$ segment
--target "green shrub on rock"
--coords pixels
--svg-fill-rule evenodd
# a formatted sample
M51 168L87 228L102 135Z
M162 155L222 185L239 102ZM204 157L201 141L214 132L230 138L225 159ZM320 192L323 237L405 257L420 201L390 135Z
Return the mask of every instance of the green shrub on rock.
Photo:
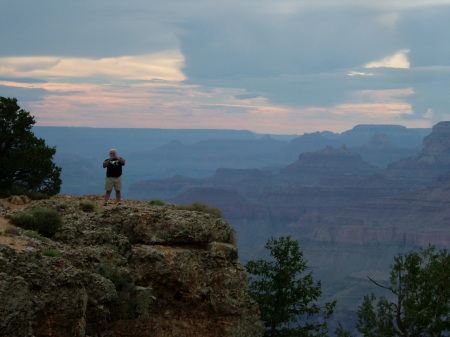
M160 206L164 206L165 204L165 202L159 199L154 199L149 202L150 205Z
M24 233L24 236L31 238L36 239L40 241L45 243L49 242L49 239L43 236L37 232L32 230L31 230Z
M9 221L16 226L29 230L33 230L46 237L53 237L56 232L58 231L62 224L62 219L60 214L56 210L45 208L36 208L32 210L20 213L14 216Z
M194 211L205 213L212 215L215 217L220 218L222 217L222 213L220 209L213 207L203 203L197 202L192 202L194 203L188 205L182 206L176 206L175 209L185 210Z
M81 209L85 212L94 212L97 208L97 204L91 201L81 201L80 204Z
M45 249L42 251L42 255L52 257L61 257L61 255L58 250L54 249Z

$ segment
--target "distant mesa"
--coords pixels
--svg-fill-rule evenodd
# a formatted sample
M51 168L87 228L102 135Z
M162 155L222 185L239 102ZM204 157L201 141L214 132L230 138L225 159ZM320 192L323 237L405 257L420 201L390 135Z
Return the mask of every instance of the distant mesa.
M391 149L398 149L399 147L393 144L385 133L381 133L377 132L372 137L367 144L363 145L358 148L363 149L373 149L371 150L380 149L384 150Z
M300 154L298 160L282 169L276 179L280 182L295 182L296 185L310 186L319 185L338 185L366 177L380 171L380 168L369 164L363 161L360 155L347 149L344 145L338 149L328 146L323 150L316 152L309 152Z

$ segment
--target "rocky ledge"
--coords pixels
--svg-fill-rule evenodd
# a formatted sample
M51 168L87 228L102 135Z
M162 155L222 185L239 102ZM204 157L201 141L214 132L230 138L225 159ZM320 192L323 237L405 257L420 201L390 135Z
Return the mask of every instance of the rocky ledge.
M263 336L263 328L259 318L257 304L248 296L246 275L239 262L233 229L222 219L206 213L176 209L173 205L155 206L145 202L127 201L121 206L101 207L100 196L73 197L69 196L57 196L47 200L38 201L19 208L11 208L0 204L0 214L3 218L38 207L56 209L62 216L62 226L51 239L41 237L34 232L11 227L3 234L26 243L24 250L12 245L0 244L0 336L95 336L99 337L140 336L170 337L211 336ZM87 200L97 206L88 212L81 206Z

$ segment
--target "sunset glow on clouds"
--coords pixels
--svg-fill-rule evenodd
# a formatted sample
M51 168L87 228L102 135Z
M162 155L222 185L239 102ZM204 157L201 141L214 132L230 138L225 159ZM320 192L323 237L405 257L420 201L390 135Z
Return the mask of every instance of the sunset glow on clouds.
M409 69L410 67L410 63L407 56L407 53L409 53L409 50L402 50L391 56L388 56L378 61L371 62L365 65L365 68L376 68L383 67L394 68Z
M71 58L43 56L33 57L8 57L0 58L0 71L2 76L13 77L63 78L72 77L95 77L105 79L122 79L145 80L161 79L171 81L181 81L186 79L181 70L183 63L183 56L178 52L172 52L135 56L125 56L114 58L91 59L83 58Z
M26 6L23 1L4 0L0 6L0 27L5 34L0 35L0 43L8 48L0 49L0 96L17 97L20 105L34 115L39 125L110 127L199 128L246 129L262 133L298 134L320 130L344 131L358 124L399 124L412 127L429 127L442 119L449 119L450 44L444 43L450 39L449 27L450 1L381 1L368 6L352 1L326 1L322 5L288 0L279 2L265 1L232 2L219 0L214 4L200 0L187 3L175 0L173 4L135 0L122 4L99 0L94 6L87 2L54 5L46 0L48 6ZM13 30L9 29L15 16L26 16Z

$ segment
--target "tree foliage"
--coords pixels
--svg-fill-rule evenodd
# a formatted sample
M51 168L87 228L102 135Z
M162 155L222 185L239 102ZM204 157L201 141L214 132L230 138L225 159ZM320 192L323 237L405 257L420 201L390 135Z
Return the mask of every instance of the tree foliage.
M59 193L61 184L60 175L61 169L54 164L52 160L56 150L45 145L45 141L36 137L31 130L32 127L35 123L34 117L28 112L20 108L15 98L10 98L0 97L0 170L1 174L0 183L0 187L2 191L11 190L14 186L18 186L27 191L36 191L52 195Z
M327 328L326 319L332 315L336 303L326 303L322 306L315 302L322 296L321 282L315 282L311 271L305 274L307 267L307 263L303 258L303 254L300 250L298 242L293 240L289 237L270 238L264 247L269 250L272 261L267 261L262 259L248 262L245 267L247 272L253 276L249 283L249 292L259 305L261 313L261 318L266 328L266 336L326 336Z
M367 337L384 337L388 336L413 337L450 336L450 257L447 250L441 250L436 252L435 247L431 246L427 249L422 249L418 252L411 252L398 255L395 259L395 263L391 266L390 285L386 286L373 281L378 286L389 292L389 296L383 296L379 298L372 294L364 297L363 303L359 308L357 330Z

